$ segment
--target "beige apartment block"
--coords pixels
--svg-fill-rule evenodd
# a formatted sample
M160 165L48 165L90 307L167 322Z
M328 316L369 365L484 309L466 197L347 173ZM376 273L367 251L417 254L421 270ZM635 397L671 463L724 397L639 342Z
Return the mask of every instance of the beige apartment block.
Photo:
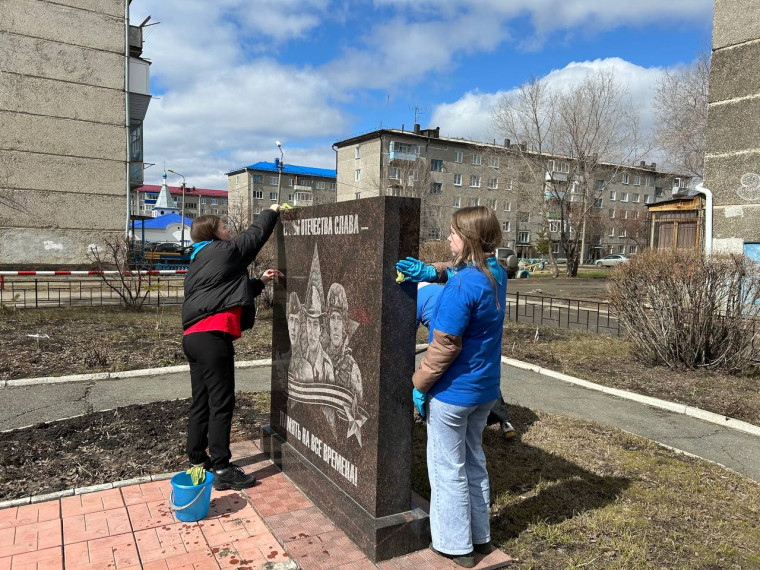
M105 236L124 233L127 223L127 195L129 188L130 150L139 160L139 180L132 181L134 188L142 183L142 122L149 99L148 84L148 62L141 59L141 29L128 25L128 0L0 0L0 268L86 265L88 246L102 242ZM128 124L132 126L135 144L130 145Z
M299 206L308 206L336 202L336 183L335 170L302 166L284 163L280 172L279 163L262 161L228 172L228 202L227 211L228 221L236 226L245 226L256 215L274 203L286 203Z
M526 158L531 156L530 150L507 141L500 144L441 137L439 129L422 129L416 124L413 130L384 129L337 142L337 201L385 195L415 196L421 198L421 236L422 241L446 239L450 217L457 208L478 205L491 207L502 225L503 245L514 248L520 257L534 257L541 232L548 229L549 238L557 240L559 215L553 217L550 207L548 224L543 223L542 212L546 213L544 180L534 183L526 170ZM634 165L604 164L593 183L595 199L585 232L584 260L592 261L610 253L635 254L647 245L647 205L667 199L688 184L688 178L657 171L656 164L640 163ZM568 182L573 160L554 155L548 158L546 169L555 183L568 185L569 202L580 200ZM555 242L554 253L563 256Z
M713 221L713 251L718 252L746 253L760 262L760 136L760 36L760 0L715 0L709 101L707 155L705 161L705 185L714 195Z

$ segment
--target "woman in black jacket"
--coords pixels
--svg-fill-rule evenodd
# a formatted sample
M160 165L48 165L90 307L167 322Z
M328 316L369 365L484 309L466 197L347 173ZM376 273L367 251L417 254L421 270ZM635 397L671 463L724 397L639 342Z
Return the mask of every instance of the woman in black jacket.
M188 425L187 450L191 465L201 465L214 472L214 487L218 490L247 488L255 484L256 478L231 462L230 439L232 417L235 404L234 357L233 341L240 337L242 332L252 327L255 319L255 299L268 283L283 275L278 270L266 270L260 279L249 279L248 268L270 236L276 225L280 206L275 204L259 215L250 227L234 238L219 217L210 215L197 218L190 229L194 247L184 284L184 300L182 309L183 349L190 364L192 399Z

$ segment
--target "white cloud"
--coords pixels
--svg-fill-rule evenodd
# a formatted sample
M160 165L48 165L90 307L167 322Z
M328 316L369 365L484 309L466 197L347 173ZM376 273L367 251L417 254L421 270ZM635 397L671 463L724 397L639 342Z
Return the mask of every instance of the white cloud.
M540 80L551 86L559 89L579 83L590 74L600 70L613 70L618 81L628 90L633 104L640 112L642 132L651 129L654 123L654 114L652 106L655 86L664 71L662 68L645 68L619 58L608 58L590 61L572 62L561 69L553 70ZM441 135L486 141L502 136L495 133L491 125L491 115L498 101L511 91L499 91L494 93L469 92L455 102L443 104L436 107L431 116L431 126L441 126Z

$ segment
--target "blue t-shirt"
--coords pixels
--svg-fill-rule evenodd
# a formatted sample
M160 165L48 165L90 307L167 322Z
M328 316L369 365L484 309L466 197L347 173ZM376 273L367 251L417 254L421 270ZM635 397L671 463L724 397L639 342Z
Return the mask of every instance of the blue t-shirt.
M488 263L497 282L497 291L485 274L473 266L466 266L456 271L450 276L434 310L433 323L430 334L435 330L462 338L462 351L429 392L432 397L449 404L461 406L472 406L482 404L499 398L501 363L501 345L506 303L507 277L503 269L495 263Z

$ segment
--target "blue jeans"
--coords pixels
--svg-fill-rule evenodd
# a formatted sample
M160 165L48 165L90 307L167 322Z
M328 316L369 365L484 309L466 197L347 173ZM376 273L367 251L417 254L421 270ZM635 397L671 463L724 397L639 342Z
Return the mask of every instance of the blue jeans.
M427 423L427 461L431 493L430 521L433 547L444 554L461 555L471 553L474 544L483 544L490 541L489 513L490 509L490 489L485 457L482 447L482 434L494 400L478 406L465 407L448 404L434 398L428 398Z

